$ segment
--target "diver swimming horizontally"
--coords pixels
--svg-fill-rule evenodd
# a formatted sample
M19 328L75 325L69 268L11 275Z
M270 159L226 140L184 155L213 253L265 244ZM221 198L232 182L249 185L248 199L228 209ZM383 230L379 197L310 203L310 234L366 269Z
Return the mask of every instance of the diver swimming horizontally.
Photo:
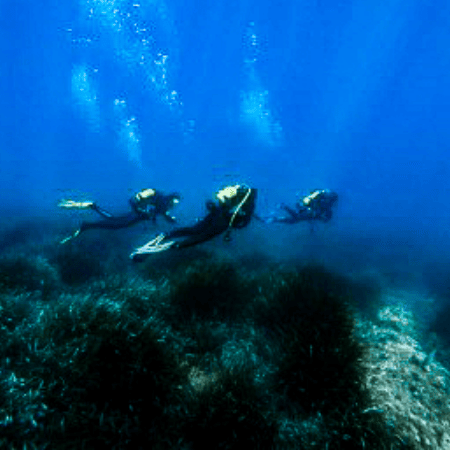
M212 239L220 234L225 233L225 239L230 240L230 230L235 229L244 228L249 224L254 213L257 194L257 190L244 185L228 186L216 193L214 201L210 200L206 202L206 206L208 213L204 218L199 220L194 226L186 227L176 228L169 232L161 234L143 246L136 249L129 257L134 261L142 261L147 255L164 251L171 249L180 249L196 245Z
M280 223L293 224L304 221L318 221L327 222L332 218L333 212L332 208L336 203L338 199L338 194L327 189L315 189L308 195L302 198L292 208L282 203L280 206L288 215L273 215L263 218L259 217L260 220L266 223Z
M154 189L144 189L133 196L129 201L131 208L129 213L117 216L113 215L101 208L95 203L91 201L86 201L78 202L71 200L62 200L57 206L68 209L89 209L95 211L105 219L93 222L83 221L77 231L72 235L62 240L61 243L65 243L77 236L82 232L91 229L119 229L131 226L142 221L151 221L156 224L156 218L159 214L172 224L176 222L175 217L170 214L171 209L179 202L181 197L178 193L164 194Z

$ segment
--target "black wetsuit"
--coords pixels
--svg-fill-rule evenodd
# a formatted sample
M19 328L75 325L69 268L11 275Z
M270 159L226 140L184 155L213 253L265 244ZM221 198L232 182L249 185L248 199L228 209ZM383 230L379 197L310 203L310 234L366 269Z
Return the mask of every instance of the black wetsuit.
M177 228L165 234L165 239L169 240L173 238L186 237L186 239L176 242L172 248L183 248L196 245L209 240L233 228L244 228L249 224L254 213L257 191L252 189L248 198L237 213L233 220L234 208L230 208L225 204L215 203L211 201L206 203L208 214L194 225L189 227Z
M150 220L155 224L157 215L162 215L168 222L175 223L176 219L170 215L170 210L173 205L173 200L180 197L178 194L174 194L164 195L160 193L156 193L151 199L151 203L146 201L138 202L134 197L130 199L131 211L125 215L114 216L108 212L99 207L94 203L91 208L103 217L103 220L92 222L83 221L80 227L80 232L90 229L119 229L128 227L142 221L146 221Z

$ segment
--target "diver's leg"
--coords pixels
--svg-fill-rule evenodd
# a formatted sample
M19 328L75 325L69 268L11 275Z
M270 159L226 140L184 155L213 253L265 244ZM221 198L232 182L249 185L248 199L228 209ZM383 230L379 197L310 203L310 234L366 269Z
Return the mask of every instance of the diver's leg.
M179 249L196 245L209 240L222 233L227 229L228 223L217 223L217 221L212 221L208 216L193 226L174 229L166 234L162 233L143 246L136 249L130 256L133 261L142 262L146 254L157 253L171 249ZM171 239L186 238L181 240L173 240Z
M134 213L130 213L122 216L117 216L94 222L83 222L80 228L82 232L88 229L117 229L126 228L144 220L144 218Z
M204 220L202 220L195 224L195 225L187 227L182 227L176 228L167 233L166 232L166 237L169 238L187 237L192 236L198 235L203 233L206 227L206 224Z

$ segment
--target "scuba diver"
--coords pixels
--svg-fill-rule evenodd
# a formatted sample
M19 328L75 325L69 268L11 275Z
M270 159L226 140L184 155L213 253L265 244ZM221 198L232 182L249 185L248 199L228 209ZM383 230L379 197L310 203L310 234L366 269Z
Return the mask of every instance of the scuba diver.
M216 193L214 201L210 200L206 202L206 206L208 213L204 218L199 220L194 226L186 227L176 228L169 232L161 234L143 246L136 249L130 256L132 260L140 262L150 253L156 253L172 249L180 249L196 245L209 240L223 233L226 241L230 241L230 234L232 229L238 229L246 227L250 222L254 212L257 193L256 190L245 185L233 185L224 188ZM176 240L183 237L184 239Z
M295 205L295 209L283 204L279 206L288 214L281 216L272 216L265 218L260 218L260 220L266 223L281 223L294 224L303 221L317 221L328 222L332 217L332 208L337 201L338 197L338 194L327 189L315 189L308 195L300 199L300 201Z
M114 216L97 205L96 203L89 201L78 202L70 200L62 200L57 206L68 209L90 209L96 212L105 219L93 222L83 221L79 229L72 235L59 242L63 244L77 236L82 232L91 229L117 229L129 227L139 222L149 220L156 224L156 217L161 214L168 222L175 223L176 219L170 213L171 209L180 201L181 196L177 193L173 193L166 195L154 189L144 189L133 196L129 201L132 210L127 214L118 216Z

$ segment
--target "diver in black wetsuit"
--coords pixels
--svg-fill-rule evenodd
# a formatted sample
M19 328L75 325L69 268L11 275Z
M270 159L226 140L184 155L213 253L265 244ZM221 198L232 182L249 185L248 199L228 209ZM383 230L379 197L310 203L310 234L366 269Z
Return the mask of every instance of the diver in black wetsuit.
M295 206L295 209L283 204L280 207L288 214L281 216L270 216L266 218L260 218L260 220L266 223L281 223L294 224L303 221L317 221L328 222L332 217L333 212L332 208L338 199L338 194L327 189L320 190L318 189L313 191L307 196L303 197Z
M175 223L176 219L170 214L170 210L180 201L180 195L176 193L165 195L160 192L153 189L144 189L130 199L131 211L127 214L118 216L114 216L100 207L94 202L77 202L70 200L64 200L60 202L58 206L71 209L90 209L101 215L104 219L99 221L91 222L82 221L80 228L72 235L61 241L62 244L77 236L82 232L91 229L117 229L129 227L139 222L149 220L156 224L156 217L161 214L168 222Z
M143 246L135 250L129 257L135 261L142 261L146 255L163 251L170 249L180 249L196 245L209 240L225 232L225 240L229 240L231 230L246 227L250 222L254 212L257 193L256 190L244 185L235 185L233 186L228 186L217 193L215 197L215 201L208 201L206 204L208 214L194 225L190 227L177 228L167 233L163 233ZM185 238L180 240L177 238Z

